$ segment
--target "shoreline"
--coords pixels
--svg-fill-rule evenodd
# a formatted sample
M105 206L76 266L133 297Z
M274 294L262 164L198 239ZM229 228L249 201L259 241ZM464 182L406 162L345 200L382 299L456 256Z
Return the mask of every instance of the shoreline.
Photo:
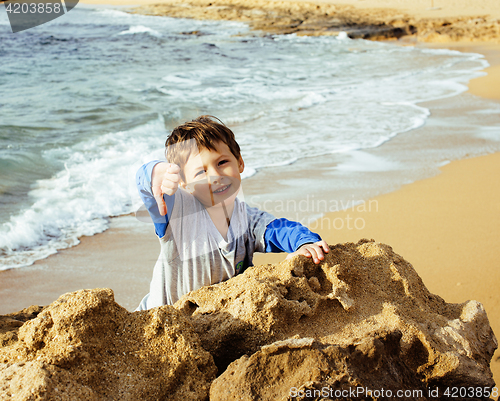
M109 227L106 231L90 236L81 237L79 245L59 251L29 266L0 271L0 315L18 311L30 305L48 305L64 293L93 288L112 288L115 294L115 300L122 306L129 310L135 310L142 298L149 290L149 284L153 268L159 253L159 243L151 224L138 223L134 216L128 215L111 218Z
M429 48L441 48L459 51L469 53L478 53L483 55L490 65L484 71L486 75L471 80L468 85L468 92L476 96L500 102L500 74L500 45L488 43L479 43L457 42L456 43L440 44L426 43L417 45Z
M103 4L135 7L131 12L148 15L167 16L177 18L191 18L201 20L228 20L248 23L254 31L261 31L267 34L330 35L337 35L343 31L351 38L379 40L407 37L417 38L421 42L445 42L465 40L472 42L485 42L500 43L500 6L492 0L488 0L480 6L471 7L466 0L456 0L451 7L446 1L440 1L439 7L432 7L433 1L386 0L382 2L374 0L364 0L362 4L355 0L330 1L326 0L303 1L299 0L187 0L86 0L84 4Z

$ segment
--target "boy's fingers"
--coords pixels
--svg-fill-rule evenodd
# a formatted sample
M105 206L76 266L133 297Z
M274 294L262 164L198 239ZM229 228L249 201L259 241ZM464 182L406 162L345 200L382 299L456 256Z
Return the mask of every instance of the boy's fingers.
M164 180L160 187L161 192L168 195L172 195L175 191L179 185L175 182Z
M294 254L302 255L308 258L310 258L312 256L311 253L306 250L299 250Z
M163 193L164 193L161 185L154 185L152 188L152 192L157 204L159 212L163 216L167 214L167 209L166 204L163 197Z
M152 193L156 200L157 197L162 195L162 191L161 184L152 184Z
M167 181L178 183L180 178L179 174L173 174L166 172L163 178L163 183L165 183Z
M173 190L168 188L162 187L162 193L170 196L173 194Z
M322 247L316 244L310 244L312 245L314 250L316 254L316 257L323 260L324 256Z
M323 240L319 242L319 244L323 249L324 252L327 253L329 252L329 247L326 241Z
M177 186L178 178L178 173L180 169L178 165L169 162L166 167L164 163L158 163L158 174L153 174L152 192L157 204L160 215L165 216L167 213L167 207L162 194L172 195L174 193Z
M324 259L323 249L316 243L312 244L308 244L308 249L311 254L313 258L314 263L318 264L322 260Z
M307 244L300 248L295 252L288 255L287 258L288 260L298 254L304 255L304 256L313 258L314 263L319 264L324 258L324 252L328 253L329 249L328 244L324 241L318 241L320 242Z

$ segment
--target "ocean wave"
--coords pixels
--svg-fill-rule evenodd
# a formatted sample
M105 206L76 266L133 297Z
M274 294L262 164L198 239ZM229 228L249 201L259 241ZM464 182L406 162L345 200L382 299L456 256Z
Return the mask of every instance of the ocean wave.
M117 35L128 35L141 34L145 33L151 35L155 37L161 37L162 35L157 31L148 27L140 25L136 26L132 26L127 30L121 32Z
M146 159L161 156L156 144L164 138L164 122L161 118L128 131L112 133L80 142L71 146L44 151L43 157L50 161L59 160L64 163L64 169L49 179L38 180L28 194L33 203L30 207L20 213L10 217L9 221L0 226L0 257L3 269L28 265L61 249L76 245L79 237L92 235L104 231L108 226L108 217L131 213L136 204L140 201L135 186L135 172Z
M9 75L0 88L3 108L7 134L5 163L13 161L11 145L20 147L18 157L41 161L30 165L46 172L43 178L29 176L15 166L7 185L22 174L24 188L30 187L27 197L22 192L22 207L7 209L0 226L0 260L5 268L25 265L78 242L81 235L92 235L107 229L109 217L134 211L139 201L134 182L135 171L145 161L163 157L163 145L170 129L201 114L213 114L233 128L247 167L241 178L247 179L263 169L289 165L302 159L331 154L355 155L338 168L345 177L364 171L385 171L404 167L384 160L366 158L363 152L381 146L397 136L423 126L428 120L431 111L420 103L463 94L469 80L482 74L487 62L479 55L446 50L422 49L337 37L303 37L295 35L244 36L249 26L221 21L200 21L131 14L116 10L93 10L87 8L67 14L64 21L41 27L36 31L9 36L9 47L16 51L5 55L5 68ZM494 130L482 130L478 135L486 140L497 140ZM486 119L497 111L492 105L482 108ZM38 51L40 39L51 43L43 53ZM182 32L200 31L203 35L187 35ZM158 119L149 122L151 115L159 115Z

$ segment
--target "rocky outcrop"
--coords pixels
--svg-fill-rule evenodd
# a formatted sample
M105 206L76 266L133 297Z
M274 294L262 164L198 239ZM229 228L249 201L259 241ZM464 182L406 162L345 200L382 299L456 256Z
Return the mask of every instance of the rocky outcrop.
M494 386L489 365L497 343L482 305L474 300L460 304L448 304L438 296L431 294L411 265L392 251L391 247L362 239L358 244L349 243L332 246L324 261L318 265L302 256L278 264L254 267L229 281L195 291L182 297L174 306L189 317L205 348L210 352L221 372L239 357L257 352L262 346L291 338L313 338L324 344L347 347L367 338L376 338L379 333L401 333L400 358L426 386L446 386L455 385L479 387Z
M17 333L19 328L26 322L36 317L44 308L41 306L37 306L33 305L18 312L6 315L0 316L0 347L8 345L13 343L17 341Z
M163 0L157 4L145 5L135 10L136 13L183 18L192 18L204 20L229 20L246 22L255 30L273 34L324 35L337 35L341 32L346 32L349 37L376 40L399 38L406 36L412 37L424 42L467 41L475 42L482 41L500 43L500 20L486 15L478 15L467 17L437 18L415 18L396 10L379 8L375 9L359 9L348 5L330 4L323 2L288 2L257 0Z
M439 397L448 386L486 388L494 386L489 364L497 343L482 305L474 300L452 305L429 292L411 265L395 253L389 246L366 240L332 246L324 261L319 266L302 256L273 265L256 266L225 282L197 290L184 296L173 306L165 306L146 311L130 313L115 303L110 289L84 290L64 295L45 309L23 315L28 321L19 328L17 323L3 333L10 338L0 349L0 399L29 400L33 399L52 400L191 400L204 399L221 400L311 400L440 399L428 389L439 389Z
M0 350L0 399L29 400L39 399L48 400L194 400L207 400L210 383L215 377L216 369L210 354L201 348L198 337L187 320L171 307L164 307L144 312L130 313L114 302L112 291L107 289L80 291L64 295L19 329L17 342Z

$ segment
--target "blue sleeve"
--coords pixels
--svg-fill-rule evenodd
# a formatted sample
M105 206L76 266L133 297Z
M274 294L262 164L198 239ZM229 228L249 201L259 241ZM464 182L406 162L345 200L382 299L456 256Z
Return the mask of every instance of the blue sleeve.
M274 220L268 224L264 235L264 239L266 248L266 252L284 252L291 253L296 251L301 246L307 243L312 243L320 241L322 239L319 235L312 232L306 227L299 223L282 218Z
M162 238L165 234L169 218L174 204L175 194L171 196L165 195L163 196L167 206L167 216L161 216L155 199L152 193L151 186L151 178L153 169L155 165L162 161L156 160L147 163L140 167L136 174L136 184L141 198L153 221L155 227L155 231L159 238Z

